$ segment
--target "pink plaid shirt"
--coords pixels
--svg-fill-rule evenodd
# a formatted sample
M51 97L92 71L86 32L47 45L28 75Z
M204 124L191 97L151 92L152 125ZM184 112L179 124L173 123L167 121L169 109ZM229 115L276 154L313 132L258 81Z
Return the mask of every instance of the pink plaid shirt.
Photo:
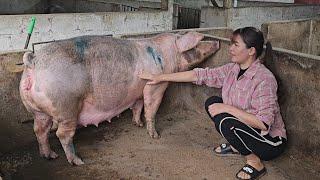
M238 108L255 115L260 120L270 126L267 132L263 132L263 134L269 133L273 137L279 136L286 138L286 130L280 112L280 108L277 99L277 82L273 74L258 60L256 60L237 81L237 77L241 67L235 63L231 63L215 68L195 68L194 71L197 77L195 84L200 85L204 84L210 87L222 88L222 98L224 103Z

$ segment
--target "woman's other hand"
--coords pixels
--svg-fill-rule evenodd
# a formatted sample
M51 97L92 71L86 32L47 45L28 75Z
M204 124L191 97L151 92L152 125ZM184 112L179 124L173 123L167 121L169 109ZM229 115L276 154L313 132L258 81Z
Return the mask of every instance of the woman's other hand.
M208 109L208 110L212 117L213 117L218 114L224 113L228 113L229 107L231 106L221 103L215 103L211 105L210 105Z

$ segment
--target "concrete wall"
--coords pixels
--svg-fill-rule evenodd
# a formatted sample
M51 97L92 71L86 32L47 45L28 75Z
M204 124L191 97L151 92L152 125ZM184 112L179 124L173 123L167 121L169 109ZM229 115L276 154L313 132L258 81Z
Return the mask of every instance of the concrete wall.
M314 17L320 14L320 6L316 6L306 5L305 6L291 5L290 6L286 5L287 6L276 6L246 7L226 9L207 7L202 8L201 17L201 22L203 22L200 27L229 27L235 29L240 27L249 26L253 26L259 28L262 24L270 21L285 20L297 19Z
M71 14L44 14L34 15L37 19L36 25L30 43L45 41L63 39L83 35L121 34L126 33L139 33L155 31L172 30L172 8L168 11L138 12L117 12L95 13ZM23 48L27 35L26 29L32 15L6 15L4 16L0 16L0 51L3 51Z
M300 52L316 55L320 55L320 36L318 29L320 25L320 20L304 19L306 20L283 21L279 21L266 23L262 25L262 29L265 35L265 38L269 40L272 44L274 46L283 48Z

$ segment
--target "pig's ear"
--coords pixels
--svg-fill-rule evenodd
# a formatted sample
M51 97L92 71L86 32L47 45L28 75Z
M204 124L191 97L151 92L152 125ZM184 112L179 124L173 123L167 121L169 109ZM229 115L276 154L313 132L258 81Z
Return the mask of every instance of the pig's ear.
M33 57L34 59L34 54L31 52L26 52L23 56L23 61L24 65L28 67L29 68L33 68L34 66Z
M179 52L184 52L193 48L204 38L204 35L200 33L194 32L188 32L187 34L183 35L176 40L176 45L178 49Z

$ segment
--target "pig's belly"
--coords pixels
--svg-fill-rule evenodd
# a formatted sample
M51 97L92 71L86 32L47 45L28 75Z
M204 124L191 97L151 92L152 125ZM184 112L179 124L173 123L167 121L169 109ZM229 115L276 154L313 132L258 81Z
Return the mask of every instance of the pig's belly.
M106 121L110 122L113 117L117 116L126 109L131 108L137 99L130 99L132 100L128 100L120 105L115 105L116 108L114 108L107 110L102 110L101 108L97 108L97 105L88 101L84 101L82 109L79 115L78 124L82 126L86 126L92 124L96 126L101 122Z

